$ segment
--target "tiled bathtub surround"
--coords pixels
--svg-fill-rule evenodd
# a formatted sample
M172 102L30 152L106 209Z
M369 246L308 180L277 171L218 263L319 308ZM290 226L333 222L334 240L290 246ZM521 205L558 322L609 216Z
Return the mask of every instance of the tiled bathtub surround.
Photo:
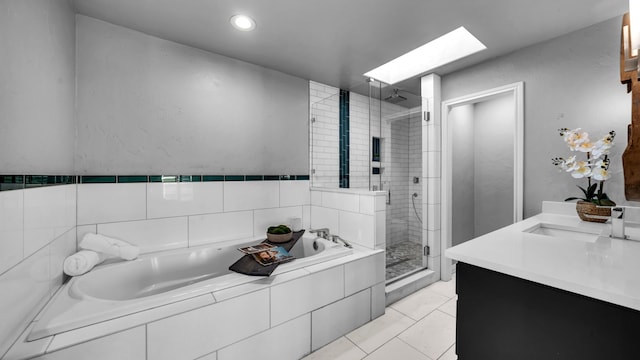
M12 360L47 353L35 359L68 359L83 358L90 353L93 360L122 359L144 360L181 359L206 359L229 360L252 358L258 350L262 359L298 359L384 313L384 252L359 248L351 255L266 278L259 278L249 283L208 293L193 299L199 306L188 308L176 303L168 307L172 311L153 309L156 319L143 321L143 316L139 314L123 317L60 334L44 343L27 347L22 343L11 349L4 360Z
M62 265L64 258L76 250L76 189L74 184L57 186L7 191L0 191L0 259L0 308L4 310L0 312L0 354L4 353L41 306L49 299L62 283L63 279Z

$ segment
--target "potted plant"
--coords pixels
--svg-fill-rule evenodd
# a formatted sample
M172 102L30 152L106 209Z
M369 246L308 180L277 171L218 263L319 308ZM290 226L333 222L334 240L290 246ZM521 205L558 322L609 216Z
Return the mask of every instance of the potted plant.
M584 132L579 128L573 130L562 128L558 131L571 151L585 154L585 158L581 160L576 154L567 158L557 157L552 159L553 164L571 175L574 179L587 179L587 187L577 186L583 193L584 197L568 197L565 201L579 200L576 206L577 213L582 220L596 222L605 222L611 214L611 207L617 205L604 193L604 184L611 176L609 170L610 161L609 157L610 149L614 146L615 131L611 131L600 139L594 142L590 139L588 133Z

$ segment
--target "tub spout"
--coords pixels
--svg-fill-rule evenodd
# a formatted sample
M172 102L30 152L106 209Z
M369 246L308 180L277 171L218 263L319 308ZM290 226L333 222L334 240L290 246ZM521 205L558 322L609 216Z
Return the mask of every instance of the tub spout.
M346 240L337 235L331 235L331 238L334 243L338 243L338 241L341 241L344 245L344 246L348 248L352 248L352 245Z

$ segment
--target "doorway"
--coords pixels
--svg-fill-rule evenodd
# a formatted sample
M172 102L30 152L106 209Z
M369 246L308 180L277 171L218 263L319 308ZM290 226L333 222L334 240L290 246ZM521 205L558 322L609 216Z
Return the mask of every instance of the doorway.
M513 84L445 101L442 105L442 178L443 190L442 208L441 279L450 280L453 267L452 261L444 256L444 250L450 247L521 220L523 216L523 125L524 121L523 94L523 82Z

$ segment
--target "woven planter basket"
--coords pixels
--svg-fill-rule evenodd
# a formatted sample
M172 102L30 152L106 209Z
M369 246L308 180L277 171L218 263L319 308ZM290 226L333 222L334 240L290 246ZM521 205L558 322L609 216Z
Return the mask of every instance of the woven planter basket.
M581 220L591 222L604 223L610 218L611 214L611 207L598 207L595 203L584 201L578 201L576 205L576 210Z
M267 240L273 243L282 243L290 241L292 237L293 232L288 232L290 233L282 234L273 234L267 233Z

